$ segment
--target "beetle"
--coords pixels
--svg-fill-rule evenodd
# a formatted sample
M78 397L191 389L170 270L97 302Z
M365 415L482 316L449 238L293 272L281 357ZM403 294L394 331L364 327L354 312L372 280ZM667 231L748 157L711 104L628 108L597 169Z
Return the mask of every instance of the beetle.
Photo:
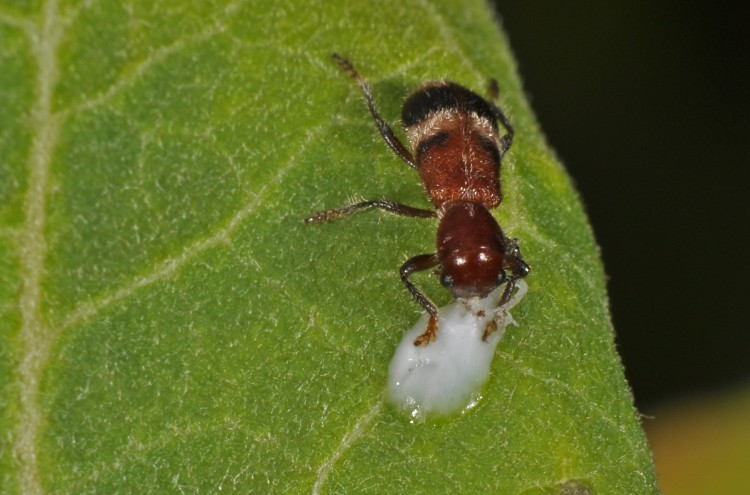
M497 105L498 87L494 79L490 81L489 101L459 84L448 81L432 81L422 84L407 97L403 105L401 119L410 147L406 147L379 113L375 105L370 86L349 60L334 52L332 58L359 86L377 128L385 142L398 157L418 172L434 209L422 209L387 200L367 200L316 213L304 220L308 224L320 224L374 208L401 216L439 219L435 253L421 254L408 259L400 268L400 278L411 294L430 315L426 331L415 339L414 346L425 345L435 338L438 327L438 307L408 279L413 273L438 267L441 284L457 299L484 298L502 284L506 284L497 303L500 308L509 301L517 280L528 275L530 268L521 255L518 240L506 237L490 210L501 204L500 164L512 143L514 132L507 118ZM497 315L487 326L483 335L483 341L497 328ZM502 126L504 134L500 136L498 124Z

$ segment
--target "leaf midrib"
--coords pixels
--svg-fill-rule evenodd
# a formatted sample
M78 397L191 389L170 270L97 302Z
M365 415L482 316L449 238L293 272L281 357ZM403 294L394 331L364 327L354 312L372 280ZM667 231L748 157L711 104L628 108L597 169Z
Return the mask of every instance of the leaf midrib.
M39 401L39 387L42 369L49 356L54 330L47 326L42 315L42 282L47 251L47 245L44 237L50 164L60 131L60 120L53 114L52 95L58 79L57 52L64 31L58 19L58 0L50 0L44 3L40 25L24 30L29 40L37 70L36 97L31 113L31 121L34 131L28 162L28 185L24 201L25 221L20 240L19 257L22 284L19 299L21 321L20 334L21 357L17 373L18 390L20 402L16 420L17 424L13 440L14 457L18 460L19 485L22 493L35 494L42 493L38 461L39 434L43 421Z

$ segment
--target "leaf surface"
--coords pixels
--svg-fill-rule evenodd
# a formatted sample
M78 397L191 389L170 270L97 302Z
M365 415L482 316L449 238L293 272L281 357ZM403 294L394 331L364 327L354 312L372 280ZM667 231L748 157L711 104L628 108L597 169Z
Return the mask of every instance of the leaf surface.
M657 492L651 459L613 343L602 268L593 236L571 182L546 146L525 99L507 44L483 2L412 1L367 3L327 2L47 2L5 2L0 8L0 478L3 493L363 493L636 494ZM396 270L407 256L434 250L435 222L368 213L320 227L305 226L300 219L317 210L339 206L355 195L429 207L416 174L391 154L378 136L354 83L329 60L335 50L348 56L371 83L382 114L395 124L404 96L425 79L449 78L481 93L492 76L502 86L501 102L518 133L502 168L505 203L495 211L508 236L518 237L532 270L528 294L513 314L517 321L498 348L482 404L466 416L436 424L412 425L382 401L388 361L403 332L419 317L419 309L402 287ZM422 274L415 279L441 306L450 300L432 277Z

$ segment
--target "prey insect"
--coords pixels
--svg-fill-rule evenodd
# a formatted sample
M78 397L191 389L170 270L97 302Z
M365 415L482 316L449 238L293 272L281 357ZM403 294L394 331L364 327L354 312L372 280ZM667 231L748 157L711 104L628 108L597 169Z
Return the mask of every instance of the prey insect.
M400 268L401 279L411 294L430 315L426 331L413 341L416 346L427 344L434 339L438 330L438 307L408 279L413 273L438 267L441 283L456 299L483 298L505 283L498 302L500 308L509 301L517 280L526 276L530 269L523 259L516 239L507 238L489 211L501 204L500 165L513 140L513 130L508 120L497 105L498 87L495 80L491 80L488 100L458 84L446 81L433 81L422 84L408 96L402 108L402 122L410 147L405 146L377 110L369 85L349 61L335 53L332 58L359 86L376 126L385 142L398 157L419 173L434 210L418 208L387 200L360 201L343 207L319 212L304 220L309 224L320 224L374 208L401 216L439 219L436 253L421 254L408 259ZM483 341L497 328L499 314L488 324L483 335ZM505 132L500 136L498 124Z

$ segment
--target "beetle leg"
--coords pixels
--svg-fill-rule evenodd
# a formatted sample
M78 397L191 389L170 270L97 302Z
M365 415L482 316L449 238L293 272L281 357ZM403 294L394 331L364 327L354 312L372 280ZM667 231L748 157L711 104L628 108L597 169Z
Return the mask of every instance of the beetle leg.
M386 200L370 200L355 203L339 208L318 212L309 217L303 221L307 224L317 224L324 223L336 220L342 217L350 215L373 208L378 208L387 212L402 216L421 218L433 218L437 216L436 211L417 208L399 203Z
M399 139L389 125L380 115L375 105L370 86L358 72L350 61L335 52L332 56L333 60L357 82L361 89L371 114L380 133L386 143L398 157L414 169L418 168L416 163L412 154Z
M494 78L489 81L488 95L496 116L499 122L505 130L506 132L499 140L499 158L501 159L511 146L514 134L514 131L509 121L497 104L499 89L497 81Z
M438 310L435 304L407 279L414 272L427 270L439 264L438 259L436 254L422 254L409 259L402 266L400 270L401 279L412 295L430 315L426 331L415 339L414 345L417 346L426 344L434 340L437 330L438 314Z
M502 307L509 301L516 283L517 278L513 277L510 277L507 282L499 300L497 306L500 309L497 313L486 326L482 336L482 341L486 342L488 337L497 330L500 321L503 313Z

